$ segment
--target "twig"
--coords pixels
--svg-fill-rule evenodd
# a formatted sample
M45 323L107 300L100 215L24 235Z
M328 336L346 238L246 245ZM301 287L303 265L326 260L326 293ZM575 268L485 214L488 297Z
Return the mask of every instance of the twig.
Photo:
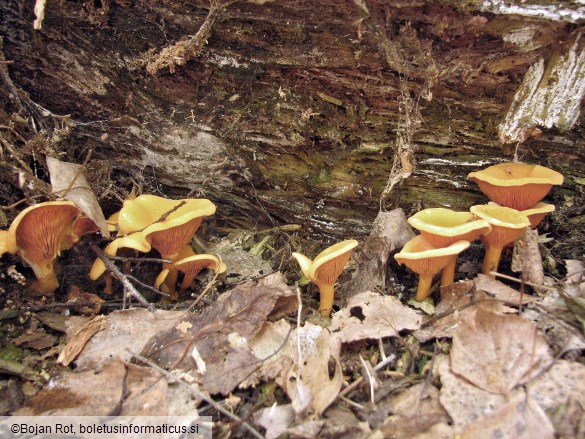
M130 257L110 256L108 257L112 260L122 261L139 262L147 262L166 263L168 264L172 262L172 261L164 259L156 258L152 258Z
M248 423L236 415L227 410L211 398L206 395L195 387L182 380L178 380L167 371L148 359L132 352L129 348L125 349L132 354L135 359L151 367L166 377L171 382L178 382L178 384L189 390L195 397L204 401L213 407L213 408L227 417L240 424L255 437L259 439L265 439L262 435Z
M138 302L147 308L151 312L155 312L155 307L145 299L139 291L135 288L126 275L122 273L102 250L94 243L90 243L90 247L104 263L108 269L122 284L124 288L124 295L128 294L138 300Z
M220 272L216 271L215 272L214 276L212 279L206 286L205 288L199 295L186 311L186 312L190 312L202 299L208 291L209 291L216 280ZM221 262L221 258L219 258L220 260L220 264Z
M81 302L77 302L57 303L47 304L35 306L31 305L32 306L24 306L20 307L21 310L25 310L35 312L44 310L48 309L59 308L71 308L85 306L95 306L96 304L90 301L85 301Z
M168 297L170 295L166 293L151 286L144 283L135 277L131 275L125 275L128 279L134 282L144 288L150 291L163 296Z
M349 385L338 394L338 397L343 397L349 393L357 387L364 379L363 377L359 377L359 378ZM393 361L394 361L395 357L394 355L390 355L389 357L377 364L374 368L375 371L378 371L386 366Z
M536 288L540 288L548 290L555 290L558 288L544 285L535 284L533 283L524 281L520 279L493 271L492 270L489 274L522 284L530 286Z

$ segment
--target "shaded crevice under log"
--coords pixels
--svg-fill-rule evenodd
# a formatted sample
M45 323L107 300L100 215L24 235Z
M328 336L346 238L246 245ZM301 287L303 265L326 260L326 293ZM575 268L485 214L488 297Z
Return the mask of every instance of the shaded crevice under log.
M81 161L89 147L94 150L90 179L99 195L119 186L120 196L131 190L132 181L141 184L146 192L161 192L168 196L205 195L218 204L219 220L270 224L278 221L302 224L306 233L328 237L358 237L368 234L392 168L400 125L401 88L418 97L428 85L429 64L438 75L419 107L421 122L412 136L416 166L389 203L403 207L407 214L420 207L446 206L461 210L486 200L466 178L467 172L512 157L517 148L520 159L549 166L566 174L566 185L553 191L551 199L560 209L558 219L579 221L581 213L564 209L582 200L585 156L582 113L569 131L543 127L540 137L528 137L520 146L500 144L498 129L530 67L566 49L565 42L579 30L581 18L557 20L496 13L498 9L482 10L482 2L438 1L365 1L369 14L352 1L235 2L214 21L208 42L199 55L170 74L148 75L145 67L162 49L197 33L210 10L208 1L112 1L105 17L93 19L81 1L48 2L42 31L33 31L33 3L11 0L0 3L0 33L4 38L4 52L12 81L30 94L31 99L56 114L71 114L71 130L55 147L71 161ZM114 196L101 199L108 214L120 205ZM16 110L4 95L4 116ZM402 69L388 60L389 53L401 57Z

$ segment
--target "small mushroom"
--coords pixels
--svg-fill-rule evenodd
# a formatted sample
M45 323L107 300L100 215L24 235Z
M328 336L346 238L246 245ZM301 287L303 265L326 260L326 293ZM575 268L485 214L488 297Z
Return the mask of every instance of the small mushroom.
M443 269L452 261L453 257L457 255L469 247L470 243L464 240L457 241L446 247L436 248L422 235L418 235L407 242L399 253L395 254L394 257L399 264L403 264L419 275L419 279L416 296L416 301L422 301L429 297L432 284L433 276Z
M481 235L491 231L491 226L486 221L479 219L469 212L457 212L450 209L442 208L429 208L420 211L408 219L409 224L416 229L420 231L421 235L433 246L437 248L446 247L458 241L462 240L471 242ZM442 271L441 282L441 286L445 286L454 282L457 258L457 254L453 254L448 264Z
M514 209L506 207L494 205L478 205L469 208L472 213L488 222L492 226L492 230L488 233L480 237L486 249L486 253L484 259L482 267L482 273L488 276L491 271L498 271L499 262L503 248L512 243L521 236L526 227L530 226L530 222L526 215Z
M5 252L15 253L27 264L32 268L37 279L31 287L36 291L45 295L51 295L58 288L59 283L54 270L54 261L61 251L71 248L84 234L96 232L100 229L93 221L81 213L80 209L71 201L50 201L31 206L22 211L13 221L8 231L3 231L0 235L0 256Z
M215 214L216 206L208 199L193 199L171 200L151 195L142 195L134 199L125 201L123 207L118 214L118 226L120 233L129 233L128 235L118 238L110 243L104 251L111 256L115 256L119 248L131 248L143 252L147 252L154 248L160 253L162 258L173 262L178 260L180 250L190 241L201 224L204 217ZM165 281L171 296L174 295L178 272L172 264L163 264L163 270L169 269ZM96 260L90 272L90 278L97 279L105 270L105 266L101 260Z
M301 254L296 252L291 254L299 264L302 271L306 277L318 286L320 293L320 299L319 312L324 316L329 316L332 310L334 294L334 286L338 278L349 259L354 248L358 245L358 241L352 239L340 242L329 247L317 255L313 261Z
M216 271L218 273L222 273L226 271L227 267L217 256L208 254L202 254L196 255L193 251L190 246L185 246L181 251L179 255L179 260L171 264L166 264L162 271L157 277L155 281L154 288L160 288L164 282L166 286L166 279L172 268L185 273L180 288L182 292L186 290L191 286L199 272L206 268ZM174 289L170 293L170 299L175 300L179 297Z
M520 211L528 209L535 205L547 195L553 185L559 185L563 183L563 175L544 166L521 163L501 163L476 172L472 172L468 175L468 179L478 184L481 191L491 200L502 206L509 207Z

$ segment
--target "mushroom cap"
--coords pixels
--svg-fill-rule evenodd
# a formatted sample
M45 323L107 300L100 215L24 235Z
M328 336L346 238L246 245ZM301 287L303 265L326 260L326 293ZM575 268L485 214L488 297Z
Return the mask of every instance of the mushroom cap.
M450 209L442 208L429 208L420 211L407 219L410 225L421 232L421 235L435 247L446 247L458 241L463 240L471 242L479 236L490 231L491 227L486 221L479 219L469 212L457 212Z
M523 213L511 208L495 205L477 205L471 207L470 210L473 214L483 219L492 225L492 230L488 233L480 237L485 245L502 247L516 240L523 232L526 227L530 226L530 222L527 217Z
M354 248L358 245L358 241L353 239L340 242L329 247L317 255L313 261L309 274L309 278L317 284L334 285L349 259Z
M226 271L227 267L217 256L209 254L198 254L176 261L174 264L177 269L185 273L192 273L196 276L202 269L207 268L216 271L221 274Z
M533 229L537 228L547 214L555 211L555 205L546 203L540 202L528 209L521 211L521 213L527 216L530 222L530 227ZM497 203L489 202L488 205L497 205Z
M142 230L155 223L161 223L167 220L176 219L184 216L193 211L200 211L204 212L199 216L207 216L215 213L215 206L210 200L204 199L193 199L173 200L153 195L142 195L133 199L126 200L118 215L117 221L120 234L126 234Z
M12 223L8 231L4 231L0 236L0 251L15 253L33 269L38 280L37 289L44 293L51 294L58 286L58 282L54 276L53 263L62 250L68 249L78 241L81 235L99 230L96 224L90 219L84 215L76 204L70 201L49 201L28 207L18 214Z
M353 240L347 240L334 244L318 254L316 258L312 261L304 255L296 252L291 254L298 262L305 276L318 285L334 285L336 281L350 257L353 249L358 245L358 241Z
M449 262L453 256L458 254L468 248L470 244L469 241L461 240L454 243L446 247L438 248L434 246L422 235L418 235L407 242L399 253L395 254L394 257L399 264L403 264L416 273L423 276L432 276L444 268Z
M547 195L553 185L559 185L563 183L563 175L544 166L521 163L501 163L469 174L468 179L478 184L481 191L493 201L503 206L521 210L525 210L536 204Z

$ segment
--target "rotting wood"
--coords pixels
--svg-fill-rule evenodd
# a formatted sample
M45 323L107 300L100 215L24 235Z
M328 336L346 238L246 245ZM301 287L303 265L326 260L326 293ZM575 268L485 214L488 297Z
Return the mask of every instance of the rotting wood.
M13 83L54 114L72 114L68 133L55 145L68 161L80 163L89 148L95 150L89 176L109 214L120 207L113 191L123 198L135 181L147 192L161 192L168 197L180 197L189 192L212 199L218 206L218 220L229 223L234 217L250 225L301 224L303 234L329 238L361 237L368 234L393 165L400 125L400 96L404 88L412 97L431 92L433 99L420 101L421 122L410 142L416 151L416 167L401 187L399 203L394 191L387 201L410 211L419 207L444 206L462 210L486 200L465 178L468 172L495 162L512 158L513 151L502 147L497 132L530 66L564 49L561 43L579 32L582 22L484 12L482 1L369 1L356 4L332 1L238 2L230 5L215 22L206 49L173 74L145 75L146 62L170 44L197 33L209 12L208 0L156 2L149 0L128 6L114 1L103 24L91 21L77 2L48 2L42 31L31 32L33 5L9 0L0 6L8 72ZM541 137L530 137L518 148L519 159L554 167L566 176L566 185L553 191L551 199L559 208L552 221L576 217L583 213L567 207L579 204L579 180L585 173L577 164L585 162L582 114L570 131L543 128ZM381 46L381 29L397 44L395 52L415 46L399 43L416 37L420 51L402 53L409 66L400 74ZM434 62L437 78L430 87L424 84L430 58ZM3 89L0 100L9 112L21 111ZM571 2L558 1L553 4L571 9ZM505 3L523 7L519 0ZM37 162L43 154L35 151ZM23 158L32 161L32 152Z

